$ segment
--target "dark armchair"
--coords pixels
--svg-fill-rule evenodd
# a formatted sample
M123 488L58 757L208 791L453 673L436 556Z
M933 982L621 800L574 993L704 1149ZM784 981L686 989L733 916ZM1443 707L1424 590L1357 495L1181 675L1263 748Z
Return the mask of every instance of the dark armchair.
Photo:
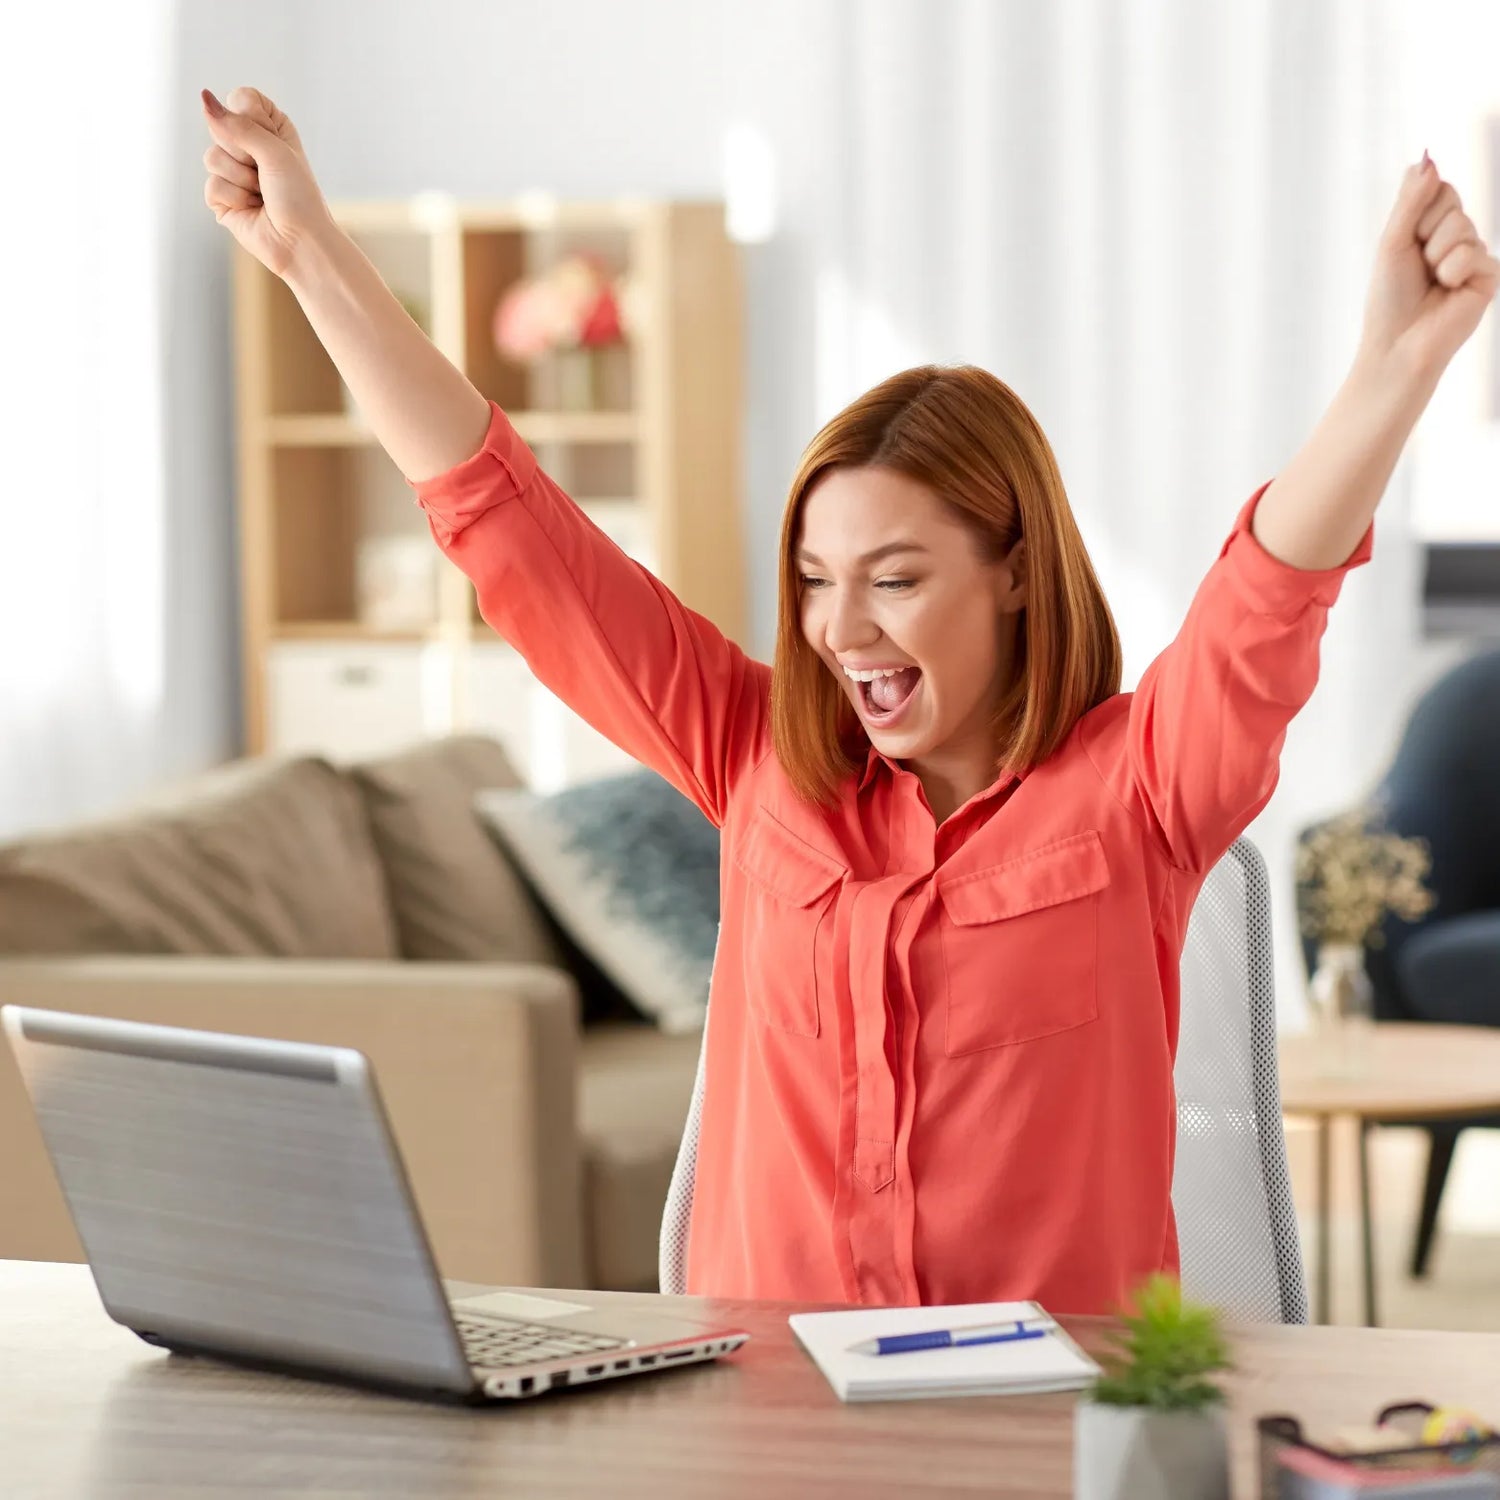
M1490 648L1464 660L1431 685L1415 703L1392 763L1371 796L1392 832L1429 841L1432 864L1426 883L1437 898L1432 910L1412 924L1388 913L1381 926L1385 946L1364 950L1377 1019L1500 1025L1500 649ZM1429 1123L1430 1155L1410 1268L1414 1277L1426 1272L1440 1200L1459 1133L1470 1124L1500 1128L1499 1118ZM1309 976L1316 961L1316 942L1303 936L1300 943ZM1299 831L1298 844L1304 842L1320 823Z

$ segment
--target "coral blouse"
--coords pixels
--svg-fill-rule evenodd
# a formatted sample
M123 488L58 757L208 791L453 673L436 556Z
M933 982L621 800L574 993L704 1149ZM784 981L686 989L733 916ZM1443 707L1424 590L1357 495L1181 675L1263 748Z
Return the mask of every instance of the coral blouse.
M721 828L721 924L706 1040L704 1095L686 1274L690 1294L894 1305L1037 1298L1054 1312L1108 1312L1147 1273L1179 1264L1172 1204L1180 950L1202 879L1272 796L1287 725L1317 684L1320 639L1346 570L1370 559L1374 525L1341 568L1304 572L1273 558L1251 535L1252 495L1193 600L1182 628L1131 691L1088 711L1049 760L1025 775L1005 774L937 826L916 776L873 750L832 809L815 809L795 795L773 752L768 707L770 673L617 548L545 474L496 404L482 450L446 473L411 484L441 548L474 582L483 617L523 654L538 678L611 740L672 783Z

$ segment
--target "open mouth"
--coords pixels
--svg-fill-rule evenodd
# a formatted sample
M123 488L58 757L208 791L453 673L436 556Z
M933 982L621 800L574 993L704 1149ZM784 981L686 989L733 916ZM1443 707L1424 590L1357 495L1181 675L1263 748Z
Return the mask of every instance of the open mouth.
M865 718L875 727L886 727L894 723L909 707L920 685L922 674L919 668L912 667L903 669L891 675L878 677L870 681L855 680Z

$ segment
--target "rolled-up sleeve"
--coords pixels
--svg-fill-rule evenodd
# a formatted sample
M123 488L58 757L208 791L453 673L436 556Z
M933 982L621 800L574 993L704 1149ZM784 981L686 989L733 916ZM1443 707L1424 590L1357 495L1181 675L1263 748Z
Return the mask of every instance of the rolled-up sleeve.
M491 421L480 451L451 470L426 480L408 481L441 549L474 582L481 616L524 657L536 677L591 725L637 760L656 770L721 824L732 780L765 752L770 668L752 659L606 536L543 471L498 404L491 402Z
M1145 670L1121 723L1108 714L1085 738L1089 753L1119 799L1148 828L1172 864L1187 872L1205 873L1268 803L1278 781L1280 756L1290 721L1310 698L1318 680L1320 641L1347 572L1369 561L1373 550L1373 522L1346 562L1326 570L1300 570L1272 556L1254 537L1250 522L1270 480L1244 504L1219 555L1196 592L1179 633Z

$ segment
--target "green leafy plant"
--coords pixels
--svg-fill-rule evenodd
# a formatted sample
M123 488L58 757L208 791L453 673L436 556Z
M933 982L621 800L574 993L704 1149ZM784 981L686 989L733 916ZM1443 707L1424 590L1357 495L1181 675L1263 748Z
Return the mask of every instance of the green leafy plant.
M1100 1358L1104 1372L1088 1393L1095 1403L1149 1408L1164 1411L1200 1410L1223 1401L1223 1391L1208 1377L1233 1367L1217 1310L1184 1300L1177 1278L1158 1272L1137 1288L1132 1308L1121 1311L1122 1330L1114 1335L1111 1350Z

